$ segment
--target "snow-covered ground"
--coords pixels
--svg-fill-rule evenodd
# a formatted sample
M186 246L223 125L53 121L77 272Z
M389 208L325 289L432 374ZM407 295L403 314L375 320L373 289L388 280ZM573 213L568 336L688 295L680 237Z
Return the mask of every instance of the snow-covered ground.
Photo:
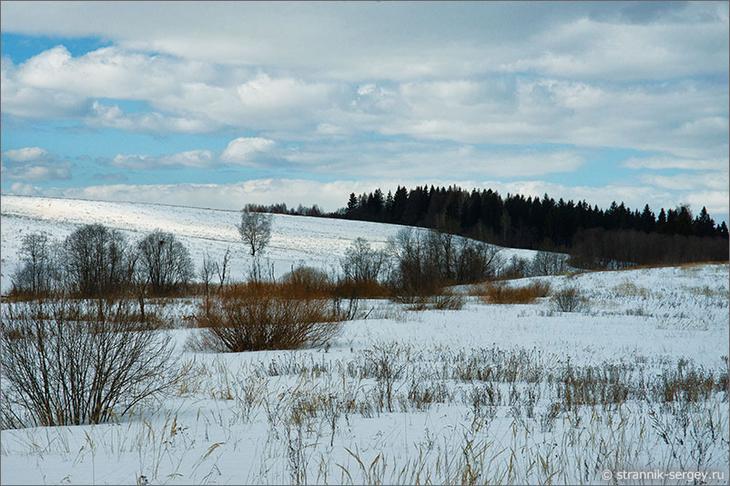
M80 225L98 223L120 230L132 241L142 238L145 233L158 229L171 232L180 238L188 248L195 264L198 268L206 254L218 260L229 246L233 251L232 273L235 278L242 278L247 271L250 261L235 226L241 219L237 211L229 211L149 204L109 202L67 199L2 195L0 199L0 254L2 259L0 289L7 292L11 283L10 277L17 267L19 249L22 236L32 232L44 231L61 240ZM329 271L338 268L340 259L355 238L365 238L375 249L384 247L389 237L393 236L404 226L365 222L274 214L271 240L266 256L274 266L275 274L279 276L302 262ZM534 251L504 248L501 253L505 261L515 255L524 258L531 258Z
M492 305L470 296L463 310L411 311L390 302L367 302L363 307L378 307L369 318L346 322L330 347L304 350L217 354L191 351L185 344L199 331L184 326L166 331L182 361L195 362L184 384L158 402L144 404L133 415L105 425L2 430L0 437L0 483L52 484L283 484L287 483L382 484L448 483L573 484L652 484L650 480L605 481L620 471L684 471L680 479L657 481L664 484L692 484L687 475L706 473L706 484L728 484L728 395L720 385L727 382L729 269L727 264L587 273L566 277L536 277L549 282L553 291L573 285L582 291L589 305L579 312L556 312L548 297L528 305ZM47 228L60 236L81 222L101 222L130 231L145 231L158 227L176 231L201 253L209 242L224 247L235 240L236 213L145 205L3 197L3 257L13 235L5 229L6 220L25 230ZM285 261L329 262L328 255L340 255L352 237L362 236L379 245L399 227L297 217L276 217L272 254ZM699 376L714 383L708 394L696 399L667 399L667 390L692 387L688 377ZM170 305L175 316L194 312L196 302L182 300ZM525 286L532 278L509 282Z

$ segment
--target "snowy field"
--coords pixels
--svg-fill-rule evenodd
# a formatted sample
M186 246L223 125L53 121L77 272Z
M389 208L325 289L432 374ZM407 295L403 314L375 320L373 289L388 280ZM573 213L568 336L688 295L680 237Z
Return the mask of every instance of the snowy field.
M250 261L235 226L240 220L239 212L161 205L2 195L0 202L1 217L0 234L2 269L0 288L4 293L11 285L10 275L15 272L22 235L33 232L44 231L61 240L80 225L98 223L122 231L132 242L140 239L147 233L157 229L171 232L181 239L188 248L196 267L200 266L206 253L218 260L229 246L233 253L232 274L235 279L242 279L247 271ZM403 226L387 224L284 215L274 215L271 240L266 256L274 266L275 275L280 276L301 263L331 271L339 268L339 260L355 238L364 238L375 248L382 248L390 237L395 235ZM530 259L535 252L528 250L503 249L502 256L506 261L513 255Z
M588 300L581 312L556 312L548 297L526 305L493 305L471 296L461 311L408 311L401 305L380 301L361 304L374 310L368 319L348 321L328 348L287 351L218 354L194 352L185 344L198 332L176 318L176 329L166 330L181 361L193 363L189 376L169 397L139 406L134 415L103 425L2 430L0 445L0 483L5 484L419 484L617 484L608 476L620 471L683 471L685 476L664 484L727 484L729 435L727 382L729 265L698 266L587 273L567 277L542 277L554 290L577 286ZM138 204L99 203L2 196L2 257L12 259L19 231L44 229L62 237L80 223L101 222L134 233L161 227L183 236L198 254L234 244L236 213ZM326 266L358 235L380 245L399 228L389 225L277 216L271 254L277 265L300 260ZM193 313L196 302L184 299L168 306L172 316ZM535 279L521 279L509 283L518 287ZM618 484L655 483L636 479Z

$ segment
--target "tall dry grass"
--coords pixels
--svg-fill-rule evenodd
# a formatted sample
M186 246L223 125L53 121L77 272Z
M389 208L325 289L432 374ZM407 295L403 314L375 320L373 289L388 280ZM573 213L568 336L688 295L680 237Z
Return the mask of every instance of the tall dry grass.
M537 281L521 287L511 287L502 282L488 282L482 285L478 290L478 294L484 302L492 304L527 304L535 302L538 298L547 297L550 291L550 283Z

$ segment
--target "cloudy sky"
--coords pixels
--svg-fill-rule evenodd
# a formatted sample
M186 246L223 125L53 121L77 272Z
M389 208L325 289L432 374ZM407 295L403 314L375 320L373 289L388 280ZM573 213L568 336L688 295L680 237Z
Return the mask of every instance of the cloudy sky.
M705 205L717 219L728 219L728 3L565 3L276 3L75 3L2 2L2 193L57 195L98 199L148 201L236 209L249 202L317 203L330 210L344 205L349 192L425 183L491 187L502 192L543 193L605 205L614 200L656 208L688 203L696 210Z

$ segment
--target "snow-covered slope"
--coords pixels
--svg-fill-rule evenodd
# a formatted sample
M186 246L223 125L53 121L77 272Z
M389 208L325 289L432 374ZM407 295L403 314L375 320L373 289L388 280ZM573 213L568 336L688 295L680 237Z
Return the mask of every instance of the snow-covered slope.
M217 354L186 351L182 344L199 330L186 327L163 331L177 344L181 359L195 364L184 384L159 400L142 405L138 413L108 424L0 430L0 482L6 484L289 484L297 472L315 484L461 484L463 470L474 470L479 484L609 484L605 474L623 470L727 472L728 395L720 389L697 401L665 401L655 394L641 395L640 390L664 390L662 381L701 372L718 380L727 373L728 311L728 264L591 273L569 277L539 277L558 289L567 285L579 287L587 296L590 308L581 312L554 312L548 298L526 305L492 305L473 297L462 310L412 312L387 303L367 319L345 322L340 334L326 348ZM591 390L633 389L624 403L607 392L596 406L579 401L567 408L566 384L575 376L592 377ZM383 379L375 376L379 361L396 370L392 411L382 403ZM727 484L726 477L710 476L701 484ZM606 375L617 381L604 386L601 381ZM690 484L680 479L662 484ZM168 307L194 305L181 301Z
M196 266L200 265L206 253L219 258L228 246L232 249L234 256L232 269L234 278L240 278L246 271L250 262L235 227L240 217L238 212L230 211L150 204L93 201L83 200L3 195L0 199L1 217L2 291L10 286L10 278L17 265L19 248L22 236L30 232L45 231L61 239L83 224L100 223L122 231L132 240L140 239L145 233L158 228L175 234L188 246ZM301 263L329 270L338 266L339 259L355 238L364 238L377 248L383 247L389 237L395 235L402 226L387 224L285 215L274 215L272 237L267 254L273 264L276 274L280 275L290 270L291 266ZM529 259L534 252L528 250L503 249L503 256L507 259L514 255Z

